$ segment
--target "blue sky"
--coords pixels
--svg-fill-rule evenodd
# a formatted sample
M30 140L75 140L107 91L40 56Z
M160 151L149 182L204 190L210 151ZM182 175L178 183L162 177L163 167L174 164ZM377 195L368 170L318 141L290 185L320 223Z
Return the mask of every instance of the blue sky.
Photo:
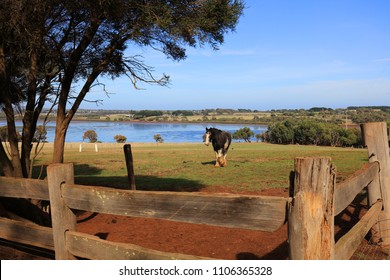
M225 42L217 52L208 47L187 50L187 59L179 62L171 62L164 55L149 49L131 49L131 54L139 54L144 56L146 63L155 68L155 76L165 72L172 78L169 87L142 85L143 90L135 90L126 77L112 81L101 79L110 94L108 98L101 89L95 88L87 95L88 100L103 99L102 104L84 103L81 108L116 109L136 110L145 109L158 109L162 110L218 108L270 110L275 109L295 109L317 107L344 108L348 106L390 106L390 1L386 0L264 0L247 0L244 14L238 24L235 32L226 35Z

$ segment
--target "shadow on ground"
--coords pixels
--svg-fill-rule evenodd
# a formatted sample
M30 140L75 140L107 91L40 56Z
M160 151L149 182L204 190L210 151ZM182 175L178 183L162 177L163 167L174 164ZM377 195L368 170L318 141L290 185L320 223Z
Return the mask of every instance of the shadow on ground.
M152 176L142 176L136 176L135 180L136 182L136 189L146 191L164 191L187 192L195 192L199 191L206 186L194 180L183 179L177 178L168 178ZM96 176L89 176L75 175L75 183L83 185L98 186L113 188L118 189L130 189L129 183L127 177L117 176L100 177Z
M191 180L183 178L167 178L154 176L136 175L135 178L137 190L152 191L165 191L188 192L195 192L199 191L206 186L195 180ZM74 168L75 172L75 183L78 184L107 187L119 189L130 189L129 181L127 176L99 176L102 172L102 170L93 166L82 164L76 164Z
M135 179L137 190L154 191L166 191L189 192L195 192L199 191L206 186L198 181L182 178L167 178L154 176L136 175ZM87 164L75 164L74 167L75 183L83 185L98 186L120 189L130 189L129 182L127 176L100 176L104 170ZM46 170L47 166L37 166L33 168L33 178L38 178L42 179L47 177Z

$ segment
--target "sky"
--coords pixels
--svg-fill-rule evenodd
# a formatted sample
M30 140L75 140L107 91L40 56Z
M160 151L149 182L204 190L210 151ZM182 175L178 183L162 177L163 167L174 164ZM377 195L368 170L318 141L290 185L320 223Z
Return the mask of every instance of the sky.
M216 52L208 46L187 49L187 58L179 62L173 62L160 53L146 48L132 48L129 52L142 55L146 63L154 68L157 77L164 73L170 76L171 81L168 87L141 85L142 90L135 90L128 79L123 77L113 80L98 79L105 84L108 95L100 88L94 87L86 98L90 100L102 99L100 104L84 102L81 107L90 109L159 110L189 110L218 108L262 110L283 109L309 109L313 107L344 108L351 106L390 106L390 0L246 0L244 13L234 32L226 34L224 43Z

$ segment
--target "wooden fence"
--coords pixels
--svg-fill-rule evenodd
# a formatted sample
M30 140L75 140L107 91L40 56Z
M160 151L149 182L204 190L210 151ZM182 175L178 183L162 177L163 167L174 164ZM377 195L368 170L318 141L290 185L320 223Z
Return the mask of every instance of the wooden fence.
M370 123L362 126L365 142L368 147L370 165L358 174L340 184L335 184L335 170L329 158L296 158L291 180L289 198L225 194L213 194L162 192L111 189L109 188L78 185L74 184L73 164L57 164L48 166L48 180L19 179L0 177L0 196L46 200L50 200L52 223L52 228L39 226L32 223L0 218L0 238L54 250L56 259L75 259L75 257L106 260L119 259L206 259L202 257L157 251L130 244L106 241L94 236L76 231L76 218L72 209L77 209L93 212L137 217L154 218L192 223L266 231L275 231L288 221L289 233L290 259L349 259L370 229L385 246L390 244L388 233L390 226L390 160L385 123ZM334 243L334 217L345 209L364 188L368 187L369 202L370 208L360 221L346 234Z

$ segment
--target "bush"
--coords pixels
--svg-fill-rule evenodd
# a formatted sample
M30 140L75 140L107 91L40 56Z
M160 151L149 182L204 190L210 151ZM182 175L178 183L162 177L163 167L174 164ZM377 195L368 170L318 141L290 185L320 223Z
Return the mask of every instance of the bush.
M311 145L334 146L346 146L361 145L362 141L360 129L346 129L336 124L306 119L302 120L288 120L272 124L263 137L264 141L276 144L292 144Z
M233 135L233 139L242 139L246 142L251 142L250 139L250 138L254 136L254 132L249 128L247 126L236 131Z
M127 141L127 137L126 137L122 135L115 135L114 138L117 143L125 143Z
M83 142L85 139L89 139L89 142L92 143L96 143L97 141L97 137L98 137L96 132L93 130L88 130L84 133L83 138Z
M158 143L163 143L164 141L164 140L161 136L160 134L155 134L154 136L154 140Z
M36 131L32 140L32 142L46 142L47 140L47 131L45 126L39 125L41 126L37 126Z

